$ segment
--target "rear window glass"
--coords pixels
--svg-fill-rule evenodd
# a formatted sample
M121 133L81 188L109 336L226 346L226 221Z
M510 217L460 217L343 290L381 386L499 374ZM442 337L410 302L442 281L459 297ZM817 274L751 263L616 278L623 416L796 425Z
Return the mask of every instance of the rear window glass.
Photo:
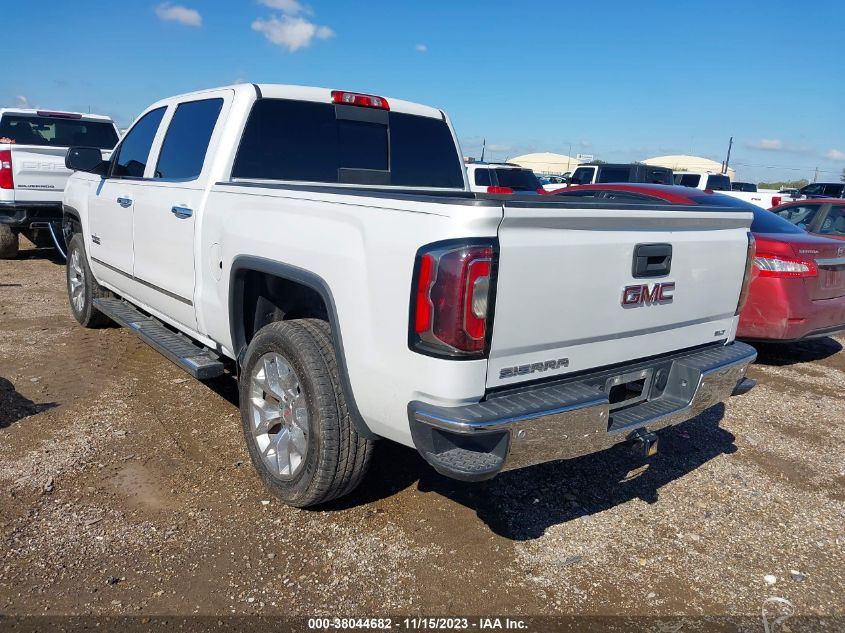
M389 111L385 123L335 118L335 105L311 102L277 99L261 99L254 105L246 125L232 171L232 178L303 181L325 183L382 184L407 187L464 188L463 167L449 127L444 120Z
M801 228L806 229L812 222L819 208L819 205L796 205L798 206L779 207L776 211L772 211L772 213Z
M93 147L101 149L112 149L119 139L114 127L110 122L93 121L36 116L4 114L0 120L0 137L12 139L16 144L55 147L69 147L76 146Z
M499 186L504 187L508 187L516 191L535 191L542 186L533 171L526 169L510 169L500 168L495 170Z
M706 188L715 191L731 191L731 183L729 177L725 175L711 175L713 174L707 176L707 181Z
M766 210L755 208L753 212L754 216L751 227L752 232L757 233L780 234L800 234L806 232L776 214Z
M630 181L630 167L605 167L599 169L598 183L613 183L626 182Z

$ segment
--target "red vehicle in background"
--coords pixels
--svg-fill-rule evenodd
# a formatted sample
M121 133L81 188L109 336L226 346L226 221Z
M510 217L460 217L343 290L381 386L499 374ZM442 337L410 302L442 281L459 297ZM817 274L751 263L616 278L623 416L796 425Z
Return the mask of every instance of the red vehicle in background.
M835 239L845 240L845 199L816 199L800 200L775 207L770 210L786 220L810 233L816 234Z
M808 204L826 205L830 208L845 208L845 200L802 201L779 207L770 212L728 196L682 187L669 187L656 185L601 184L572 187L554 192L555 196L589 199L614 200L627 204L642 202L692 205L703 204L746 208L754 213L751 230L756 240L756 251L753 262L753 275L748 297L740 315L737 337L756 341L787 342L828 335L845 329L845 243L819 235L814 235L781 217L782 210ZM825 208L825 218L831 217ZM810 226L828 226L823 223Z

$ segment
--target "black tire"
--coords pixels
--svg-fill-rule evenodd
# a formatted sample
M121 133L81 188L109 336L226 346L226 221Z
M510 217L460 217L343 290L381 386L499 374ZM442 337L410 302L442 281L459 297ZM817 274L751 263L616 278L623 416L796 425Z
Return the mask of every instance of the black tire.
M9 225L4 224L0 224L0 259L13 259L17 257L19 249L19 245L18 232L14 231Z
M347 494L359 485L369 466L374 442L362 437L355 431L340 383L329 323L316 319L298 319L272 323L262 328L251 341L244 359L239 389L242 425L251 459L262 480L273 494L290 506L307 507L323 503ZM272 471L263 460L254 434L250 400L253 375L260 360L268 353L279 354L297 374L308 413L306 449L301 468L287 478Z
M102 327L111 323L110 319L94 307L93 300L97 298L105 298L113 296L109 291L101 287L94 278L88 264L85 252L83 236L77 232L71 239L68 245L66 268L66 283L71 311L75 319L83 326L89 328ZM79 305L75 304L72 286L76 287L76 283L80 283L80 293L76 296L80 299Z

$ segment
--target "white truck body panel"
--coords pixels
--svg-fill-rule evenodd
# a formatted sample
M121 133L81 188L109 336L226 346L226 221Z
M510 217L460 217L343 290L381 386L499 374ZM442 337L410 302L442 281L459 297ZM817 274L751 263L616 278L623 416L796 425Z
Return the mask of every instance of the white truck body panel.
M454 190L454 197L414 195L413 188L354 185L231 179L231 171L244 126L257 96L330 103L331 90L293 86L243 85L169 98L149 107L168 107L154 142L144 180L115 179L80 173L71 176L63 202L79 214L91 269L98 281L148 312L230 358L239 357L233 334L232 270L245 257L275 262L315 275L329 288L350 386L362 418L375 434L412 446L408 404L417 400L447 407L480 402L491 388L534 378L498 379L500 367L566 356L571 362L559 375L705 344L733 341L736 309L745 261L750 213L642 209L635 212L526 201L515 205L501 198L470 197L465 170L463 188ZM416 253L424 245L445 239L498 238L500 257L490 357L458 361L421 354L409 347L409 307ZM154 182L151 170L175 107L180 103L222 94L227 101L211 139L201 176L187 183ZM678 286L674 303L623 310L620 305L621 290L631 282L631 254L635 244L667 242L676 247L671 276ZM458 157L462 156L453 130L441 110L389 98L390 110L447 121ZM175 206L190 206L194 215L182 220L170 211ZM125 208L116 203L119 196L132 200Z

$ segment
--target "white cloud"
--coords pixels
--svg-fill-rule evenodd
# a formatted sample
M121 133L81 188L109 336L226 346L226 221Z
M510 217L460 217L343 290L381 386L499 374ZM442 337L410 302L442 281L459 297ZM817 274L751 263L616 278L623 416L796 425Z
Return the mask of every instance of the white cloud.
M163 21L169 21L188 26L199 27L202 25L202 17L199 12L193 9L189 9L180 5L173 5L169 3L162 3L155 8L156 15Z
M310 7L301 4L296 0L259 0L260 3L268 7L279 10L284 14L292 16L299 14L299 13L312 14L312 11Z
M15 107L21 109L28 109L32 107L29 102L27 96L20 95L15 97Z
M334 36L334 31L326 26L319 26L303 18L284 15L277 17L271 17L267 19L256 19L252 24L252 29L263 34L271 43L287 48L289 52L294 52L298 49L308 47L314 39L326 40Z
M825 158L836 161L845 161L845 152L835 149L831 149L824 153Z
M428 49L426 44L418 44L414 47L416 51L422 53L426 53Z
M767 151L781 151L785 148L783 141L779 139L761 139L760 141L747 144L748 147L752 149L757 149Z

